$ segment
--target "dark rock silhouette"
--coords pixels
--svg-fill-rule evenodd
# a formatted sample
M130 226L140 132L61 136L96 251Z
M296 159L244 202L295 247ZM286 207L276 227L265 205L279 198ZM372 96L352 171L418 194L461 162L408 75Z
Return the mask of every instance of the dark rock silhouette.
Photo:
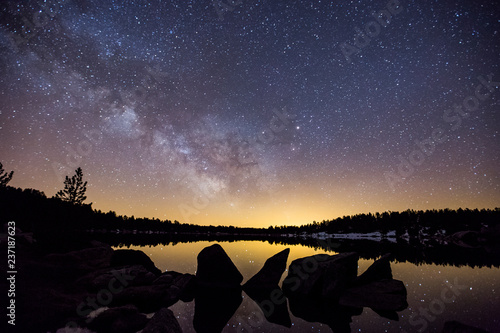
M399 321L399 314L395 311L383 310L371 309L380 316L391 320L398 321Z
M175 278L183 274L178 272L172 271L168 271L163 273L153 281L153 284L172 284Z
M288 248L284 250L267 259L262 269L243 285L244 290L246 291L250 289L258 289L271 290L276 287L279 283L282 275L285 270L288 257L290 249Z
M80 278L76 282L78 285L86 287L89 291L96 291L105 288L109 288L110 280L116 280L120 276L130 276L131 278L126 280L127 286L147 285L151 283L158 277L141 265L135 265L133 266L125 266L121 268L117 268L113 267L99 270L88 274Z
M357 285L361 285L369 283L375 281L386 279L392 279L392 272L390 264L390 260L391 254L384 254L381 258L377 260L362 274L355 279L354 284Z
M128 249L126 250L115 250L112 256L110 265L114 267L118 266L131 265L141 265L151 272L156 275L160 275L162 272L155 266L153 262L144 252L137 250L132 250Z
M169 271L164 273L153 281L152 285L168 285L172 290L176 290L179 299L185 302L189 302L193 300L195 295L196 283L196 277L193 275L188 273L184 274L173 271Z
M163 307L168 307L176 303L180 298L180 289L174 285L146 285L142 286L131 286L124 289L120 292L114 295L110 306L117 306L129 304L134 304L140 311L147 313L154 312Z
M49 270L62 268L66 271L65 274L75 273L76 274L82 274L93 271L97 269L108 267L110 263L113 253L113 249L108 245L98 242L93 242L91 247L64 253L58 253L50 254L44 257L43 263Z
M338 299L341 293L348 285L352 284L357 275L357 267L358 255L353 252L331 255L321 254L294 260L290 266L287 278L283 281L283 290L287 296L304 297L320 297Z
M205 248L199 253L197 258L198 264L196 275L198 285L207 287L224 288L240 288L243 277L229 257L219 244L215 244Z
M407 291L402 281L390 279L392 280L384 280L376 281L360 286L356 286L348 288L342 293L339 300L339 304L346 306L357 307L369 307L373 309L388 311L399 311L403 310L408 306L407 301Z
M400 281L392 279L392 272L390 266L390 255L385 255L370 266L361 276L357 277L357 268L358 254L350 252L332 256L326 255L317 255L294 260L290 266L288 275L283 284L283 288L288 298L290 309L294 315L307 321L325 323L335 332L350 332L350 324L352 316L361 314L364 307L369 307L382 316L394 320L400 319L397 312L403 310L407 307L407 292L404 284Z
M291 321L287 305L287 300L283 292L277 284L275 286L266 290L263 289L251 288L245 291L250 298L255 301L262 311L269 322L291 328Z
M242 302L242 294L241 289L229 288L199 288L196 293L195 300L195 310L193 322L194 328L197 333L220 333L234 314Z
M112 308L105 311L99 315L89 323L89 328L98 333L134 333L144 328L148 320L144 314L139 313L138 309L131 305L127 305L127 306Z
M445 333L489 333L488 331L471 326L463 324L457 321L446 321L444 325L443 330L440 332Z
M179 324L172 311L166 308L163 308L158 311L153 316L141 333L182 333L182 330Z
M352 321L352 316L360 315L364 310L361 308L343 307L336 302L331 300L319 298L290 297L288 298L290 310L294 316L301 318L309 322L319 322L328 325L334 333L351 333L350 324Z

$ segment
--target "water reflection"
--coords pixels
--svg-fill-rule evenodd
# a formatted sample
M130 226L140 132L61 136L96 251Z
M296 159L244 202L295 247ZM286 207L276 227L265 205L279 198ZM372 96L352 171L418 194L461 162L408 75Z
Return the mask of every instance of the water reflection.
M320 251L341 253L346 252L356 252L364 259L375 259L386 253L393 253L395 261L404 262L410 262L417 265L424 264L450 265L459 267L463 266L478 267L500 267L500 250L499 246L486 248L466 248L451 244L442 244L429 242L424 245L417 243L409 243L398 238L397 242L385 241L357 240L342 239L320 240L312 238L293 237L285 238L280 237L254 236L242 237L237 239L233 236L201 235L176 235L154 234L143 235L123 234L95 234L94 237L114 246L120 247L141 246L156 246L163 247L189 243L194 244L201 242L210 243L217 242L223 244L231 244L252 241L260 241L264 245L275 245L283 247L297 245Z
M254 294L246 291L238 295L238 305L236 298L228 298L227 304L232 304L225 312L224 316L216 326L219 331L223 325L222 332L331 332L335 329L339 331L347 328L347 323L354 330L369 332L375 331L400 332L415 332L425 327L425 331L433 331L440 332L446 321L459 320L473 326L484 328L494 332L500 325L495 310L500 308L500 300L496 293L500 290L500 272L498 268L484 268L459 267L423 264L417 265L407 262L399 262L395 259L391 263L394 278L404 281L408 294L408 308L398 313L390 310L340 306L312 300L308 303L303 300L298 301L291 299L276 306L275 311L269 311L269 304L275 304L270 293ZM303 246L293 246L252 241L220 243L243 276L245 283L260 270L269 257L289 247L290 252L286 267L295 259L322 253L334 254L322 249ZM197 265L196 256L204 248L215 243L206 241L171 245L131 247L145 251L161 270L170 270L195 274ZM194 319L200 315L207 317L213 316L210 311L219 312L213 302L218 297L200 298L201 303L194 302L179 302L171 307L185 333L195 332ZM445 303L443 309L438 307L443 290L448 287L446 281L462 286L459 295L445 294L449 298L454 297L453 302ZM372 264L373 260L360 259L358 263L358 273L362 273ZM195 307L203 306L201 314L196 314ZM420 313L425 310L430 314L428 319ZM280 285L288 272L286 270L281 279Z
M242 293L241 289L199 288L195 297L195 310L193 322L193 327L197 333L220 333L234 314L242 302Z

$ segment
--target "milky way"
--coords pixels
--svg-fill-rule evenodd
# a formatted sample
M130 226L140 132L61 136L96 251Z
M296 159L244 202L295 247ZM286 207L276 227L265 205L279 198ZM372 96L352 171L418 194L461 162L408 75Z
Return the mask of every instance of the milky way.
M119 214L154 217L192 223L260 226L307 223L348 214L391 210L448 208L491 208L499 206L499 102L500 14L498 1L315 1L125 1L3 1L1 16L0 160L6 169L15 171L11 185L41 189L50 197L62 187L62 178L81 166L89 183L88 200L97 209L114 210Z

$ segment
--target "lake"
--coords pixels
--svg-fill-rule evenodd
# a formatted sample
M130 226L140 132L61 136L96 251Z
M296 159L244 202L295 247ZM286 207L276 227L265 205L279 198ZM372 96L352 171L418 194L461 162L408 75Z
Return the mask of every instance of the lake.
M445 322L453 320L494 332L499 332L500 322L498 311L500 307L500 269L496 267L473 267L464 265L460 267L440 264L416 264L406 261L392 261L391 266L394 279L403 281L408 293L407 300L409 305L407 309L399 312L399 321L387 319L368 308L364 308L361 314L352 317L351 331L358 332L440 332ZM285 249L290 248L287 266L295 259L321 253L334 254L319 247L314 248L302 245L273 244L261 241L235 241L231 242L199 241L187 243L172 243L165 245L143 246L121 246L115 248L127 248L140 250L146 253L162 271L172 271L195 274L197 267L197 255L203 248L217 243L221 245L244 277L243 284L260 270L267 259L273 255ZM243 292L242 296L243 300L222 332L333 332L328 325L316 322L308 322L289 313L293 325L289 328L268 322L257 304ZM195 332L193 325L195 301L187 303L180 301L169 308L174 312L184 333ZM358 265L358 275L373 263L373 259L360 259ZM285 270L282 280L289 274Z

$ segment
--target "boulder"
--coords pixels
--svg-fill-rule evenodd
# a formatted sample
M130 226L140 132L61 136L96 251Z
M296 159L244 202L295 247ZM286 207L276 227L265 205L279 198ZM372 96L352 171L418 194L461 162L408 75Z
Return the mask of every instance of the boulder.
M308 322L314 323L317 322L325 324L330 327L332 332L339 333L351 333L350 325L353 316L361 315L363 312L363 308L355 308L340 306L337 302L326 299L312 298L298 298L292 297L288 299L290 311L295 317L301 318Z
M147 317L139 312L137 308L130 305L114 308L106 310L89 323L89 328L97 333L134 333L143 329L148 321Z
M319 297L324 298L337 299L345 288L353 283L357 275L357 267L358 257L357 253L351 252L334 255L320 254L294 260L290 266L288 275L283 284L283 291L288 295L296 297Z
M196 277L193 275L185 273L175 278L173 284L178 287L180 291L179 294L179 299L185 302L189 302L193 300L195 296L196 284Z
M287 304L287 300L282 290L277 285L266 290L262 289L252 289L244 290L247 294L260 308L269 322L290 328L292 326Z
M120 266L141 265L151 272L157 276L161 274L161 270L157 268L153 262L144 252L137 250L124 249L122 250L115 250L112 256L110 265L114 267Z
M284 250L267 259L264 265L260 271L256 274L248 281L244 284L243 288L247 290L250 289L271 289L279 284L282 275L286 268L286 264L290 250L288 248Z
M42 261L48 264L60 267L64 267L65 269L75 271L81 273L93 271L102 268L109 267L114 250L108 245L101 243L102 246L87 248L62 254L56 253L47 255Z
M182 333L182 330L179 324L172 311L166 308L162 308L153 315L152 319L148 323L141 333Z
M169 285L173 283L174 279L183 274L173 271L168 271L163 273L153 281L153 284L165 284Z
M189 273L184 274L173 271L163 273L160 277L159 277L154 280L152 284L155 285L172 286L178 288L179 292L179 299L185 302L189 302L193 300L196 287L196 277Z
M376 281L387 279L388 280L392 279L392 272L390 264L390 260L391 254L386 254L374 262L364 273L357 277L354 283L357 285L361 285Z
M375 310L382 311L400 311L407 308L407 292L404 284L402 281L390 279L392 280L382 280L373 282L359 286L355 286L347 289L341 294L339 301L340 305L352 307L369 307Z
M243 277L229 257L219 244L215 244L205 248L198 254L197 261L197 270L196 274L197 282L200 286L220 288L239 288L242 281Z
M89 290L95 291L102 289L115 289L120 290L127 286L148 285L157 279L157 276L152 273L144 267L140 265L136 265L132 266L128 266L121 268L109 268L90 273L76 281L77 285L83 286Z
M148 313L154 312L163 307L168 307L176 303L180 298L180 289L174 285L169 286L161 285L152 285L148 286L131 286L126 288L120 292L113 295L111 302L111 306L120 306L130 304L134 304L141 312Z
M21 332L39 332L42 327L44 332L64 326L67 324L69 318L77 314L76 309L85 300L87 295L83 294L68 294L56 289L45 286L38 285L23 290L23 294L16 293L16 305L26 313L29 314L29 320L16 320L16 331Z
M231 288L204 288L197 291L195 299L195 311L193 319L193 327L197 333L220 333L226 326L229 320L231 319L242 302L242 293L241 289Z

